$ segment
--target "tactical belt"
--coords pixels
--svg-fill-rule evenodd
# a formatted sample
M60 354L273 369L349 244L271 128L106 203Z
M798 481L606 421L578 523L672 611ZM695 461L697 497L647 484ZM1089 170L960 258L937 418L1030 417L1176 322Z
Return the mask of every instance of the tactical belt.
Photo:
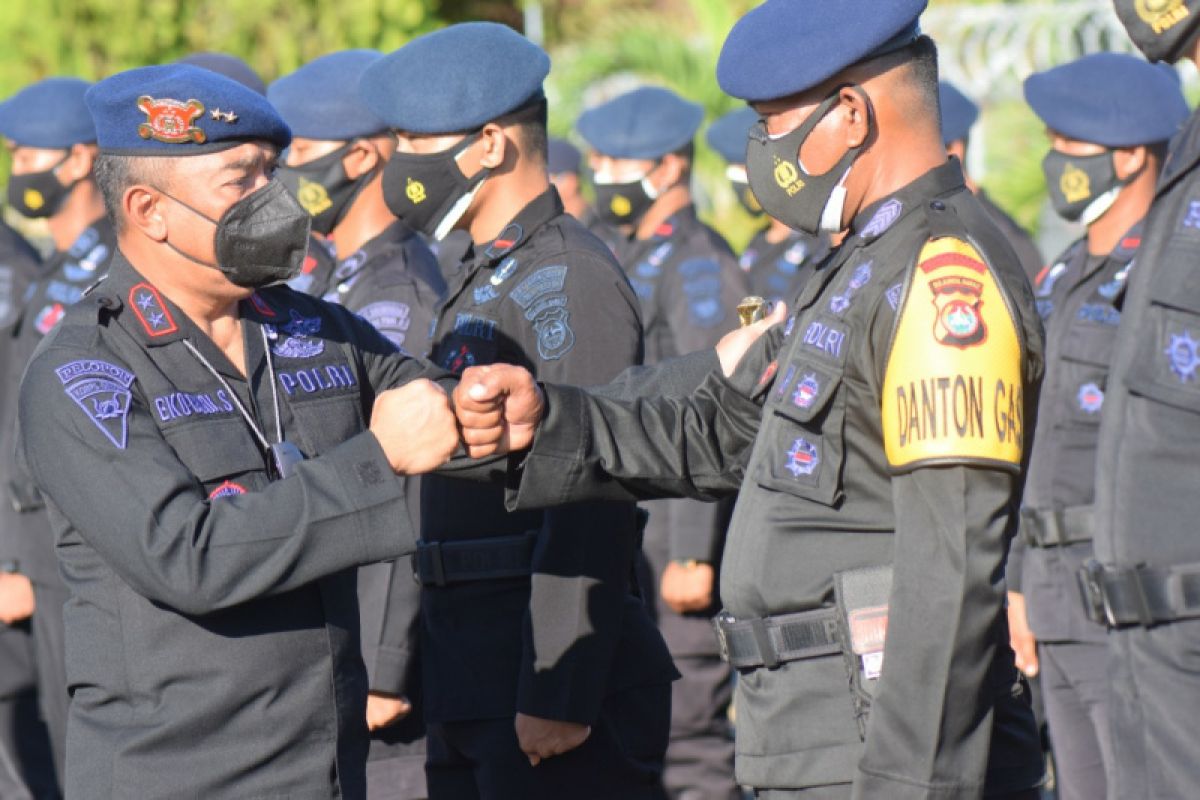
M1086 613L1091 619L1110 628L1138 625L1149 627L1157 624L1200 617L1200 564L1191 564L1168 568L1151 567L1109 568L1092 559L1077 573Z
M713 621L722 659L735 668L777 667L782 663L840 653L842 649L839 638L836 609L819 609L814 611L796 613L763 618L737 620L726 612L719 614Z
M413 554L414 579L424 587L441 587L458 583L524 577L531 575L533 552L538 532L530 531L520 535L459 541L420 542Z
M1093 506L1076 506L1052 511L1040 511L1026 508L1021 510L1021 536L1028 546L1036 548L1051 548L1092 541L1094 523Z

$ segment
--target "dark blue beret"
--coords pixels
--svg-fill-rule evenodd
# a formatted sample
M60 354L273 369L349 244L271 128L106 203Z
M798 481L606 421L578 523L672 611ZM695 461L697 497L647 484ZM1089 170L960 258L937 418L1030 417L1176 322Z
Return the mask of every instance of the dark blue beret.
M390 126L369 110L360 98L356 89L363 72L383 56L378 51L362 49L336 52L318 58L272 83L266 95L296 136L322 140L348 140L387 131Z
M548 143L547 170L550 175L556 175L570 173L579 174L582 158L580 151L569 142L563 139L555 138L550 138Z
M198 52L181 58L177 63L193 65L225 76L262 95L266 95L266 85L260 76L246 62L235 56L223 53L213 52Z
M979 107L970 99L953 85L944 81L939 83L939 99L942 135L944 144L966 139L971 128L979 117Z
M782 98L810 89L861 60L896 49L913 41L918 35L917 21L929 0L768 0L738 20L726 39L719 57L717 76L720 87L729 95L751 102Z
M46 79L26 87L0 105L0 134L14 144L47 149L69 148L75 144L96 142L96 132L84 101L84 96L91 84L78 78L57 77Z
M543 98L542 84L550 69L550 57L538 46L506 25L484 22L473 22L453 25L417 38L382 58L365 70L359 83L359 92L366 106L393 128L419 134L440 134L476 130L491 121Z
M1088 55L1069 63L1032 75L1024 83L1025 99L1048 128L1073 139L1113 147L1133 146L1168 140L1175 134L1190 114L1179 85L1157 66L1132 55L1106 52Z
M680 149L691 142L704 117L703 107L684 99L668 89L646 85L583 112L576 124L578 131L596 152L615 158L655 159Z
M749 129L759 121L759 114L749 107L742 107L724 115L711 124L706 134L706 142L729 164L745 164L746 156Z
M185 156L223 150L251 140L266 140L283 150L291 141L290 129L265 97L222 75L192 65L173 64L138 68L116 74L97 83L84 96L94 121L101 150L118 154L156 156Z

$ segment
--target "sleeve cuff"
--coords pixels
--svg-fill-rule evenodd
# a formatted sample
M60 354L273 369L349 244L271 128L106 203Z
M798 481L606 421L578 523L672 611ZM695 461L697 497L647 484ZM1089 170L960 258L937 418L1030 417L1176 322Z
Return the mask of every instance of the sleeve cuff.
M334 464L350 507L359 509L358 528L362 564L391 559L406 555L414 551L416 543L405 498L404 483L394 473L375 435L367 431L351 438L323 456Z

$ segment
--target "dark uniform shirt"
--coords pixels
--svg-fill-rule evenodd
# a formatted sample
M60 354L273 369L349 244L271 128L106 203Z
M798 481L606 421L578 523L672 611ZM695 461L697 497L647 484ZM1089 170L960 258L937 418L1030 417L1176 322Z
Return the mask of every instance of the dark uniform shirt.
M980 797L984 782L996 793L1032 787L1041 777L1040 751L1032 716L1020 696L1005 624L1003 568L1019 502L1019 468L1032 423L1042 363L1042 336L1029 289L1008 247L964 185L959 165L952 161L860 213L847 240L817 271L797 300L797 316L756 343L730 382L717 375L689 398L645 398L628 405L560 387L547 387L548 416L524 465L514 502L519 508L563 497L716 496L740 489L722 569L722 597L734 617L748 619L829 606L834 575L855 568L891 563L893 573L883 666L863 740L855 720L844 659L838 654L745 671L738 683L738 778L754 787L796 788L855 781L857 797Z
M738 260L739 266L747 276L749 293L770 300L782 300L789 303L801 290L813 271L813 266L823 260L829 251L828 242L794 231L778 242L771 242L768 238L769 227L755 235Z
M422 595L422 654L428 722L509 718L517 711L545 718L593 723L607 694L634 686L671 680L675 674L664 646L629 583L637 542L635 509L631 503L593 503L511 514L504 510L503 487L432 476L424 479L422 539L427 542L476 540L534 532L533 578L497 579L426 588ZM497 362L523 365L541 379L584 385L603 383L642 358L637 300L611 254L573 218L564 212L556 191L551 188L524 207L494 241L473 248L453 279L435 331L434 362L452 371Z
M53 538L37 491L28 475L21 472L14 462L16 413L16 396L26 365L41 341L63 317L69 307L80 300L85 289L103 276L116 249L116 239L110 222L103 218L86 228L67 250L54 252L44 263L38 280L28 287L19 318L11 331L12 341L5 344L11 349L6 364L6 395L0 419L0 482L6 500L0 506L0 536L12 542L23 573L36 583L62 588L53 549Z
M436 260L428 246L405 225L397 220L345 259L337 260L326 243L314 237L310 251L311 267L290 282L291 287L307 293L319 292L324 299L342 306L364 318L398 347L418 356L428 355L434 310L447 288ZM386 779L395 797L424 797L423 774L424 732L420 702L420 675L413 641L419 604L419 588L412 579L412 567L407 558L360 567L358 578L362 649L371 691L390 696L406 696L415 706L405 719L372 732L370 762L399 758L419 759L402 769L393 770ZM420 480L405 478L404 483L413 530L419 527Z
M24 459L47 500L60 566L73 596L65 608L71 702L66 793L71 797L363 797L363 766L366 760L365 679L360 653L354 567L402 554L413 541L402 490L367 422L377 393L415 378L444 376L426 363L405 357L360 318L284 287L263 290L241 304L248 380L193 323L118 255L105 282L83 302L71 308L34 357L21 388L20 423ZM277 428L308 457L288 480L269 480L266 452L235 404L239 400L271 443ZM187 347L190 343L225 383Z
M1071 538L1090 537L1095 488L1096 450L1102 409L1109 386L1109 366L1121 316L1119 306L1141 238L1140 224L1128 233L1109 256L1089 256L1086 238L1076 242L1052 265L1035 291L1037 307L1046 327L1046 375L1041 394L1037 427L1024 496L1025 529L1014 542L1008 572L1013 590L1025 594L1029 624L1038 641L1079 641L1103 643L1105 629L1088 619L1079 600L1076 573L1094 553L1090 540L1055 547L1025 546L1031 525L1039 538L1053 535L1056 528Z
M316 265L288 283L292 288L343 306L360 315L399 347L416 356L428 354L434 309L445 291L445 283L433 254L420 238L402 223L397 221L343 260L338 260L315 240L311 251Z
M1194 114L1174 142L1156 192L1124 301L1101 423L1097 453L1095 550L1098 561L1109 567L1131 567L1141 564L1164 568L1188 565L1200 569L1200 536L1196 536L1196 521L1200 516L1200 495L1195 486L1196 457L1200 450L1200 281L1195 277L1200 241L1200 116Z
M993 222L998 227L1014 250L1031 285L1035 283L1039 274L1045 265L1041 252L1028 234L1015 220L996 204L984 190L980 189L975 195Z

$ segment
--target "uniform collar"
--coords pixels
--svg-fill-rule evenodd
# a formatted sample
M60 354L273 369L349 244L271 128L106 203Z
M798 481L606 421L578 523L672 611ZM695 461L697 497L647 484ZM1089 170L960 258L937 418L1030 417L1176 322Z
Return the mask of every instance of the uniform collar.
M483 245L475 247L475 259L479 265L489 267L495 266L507 255L518 248L525 242L540 228L551 220L563 214L564 208L556 189L552 186L527 204L495 239Z
M647 240L658 242L677 236L682 231L686 230L699 219L694 205L689 203L658 225Z
M873 203L860 211L852 220L850 228L852 235L859 237L865 242L870 242L880 237L904 217L927 202L965 188L961 165L957 159L952 157L944 164L934 168L892 194Z
M338 260L331 279L336 283L348 281L356 276L379 254L389 250L414 235L411 229L398 219L345 258Z
M186 316L134 268L119 248L113 258L106 278L96 289L97 296L109 297L113 310L124 305L124 312L119 315L120 323L141 342L150 347L165 345L186 338L185 327Z

